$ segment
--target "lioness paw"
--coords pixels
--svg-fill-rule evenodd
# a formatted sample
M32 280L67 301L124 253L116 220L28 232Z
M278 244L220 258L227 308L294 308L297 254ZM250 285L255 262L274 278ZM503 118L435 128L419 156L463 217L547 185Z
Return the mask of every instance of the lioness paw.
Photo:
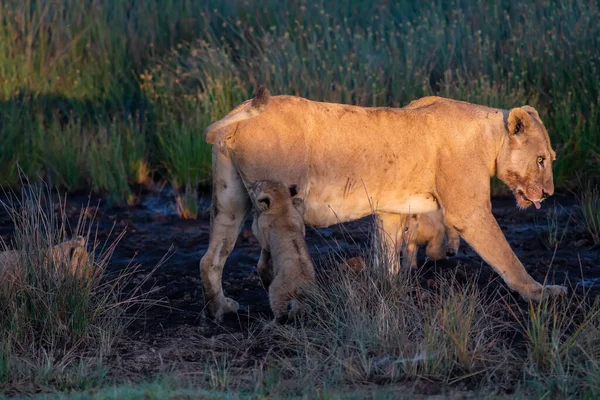
M566 287L558 285L548 285L544 287L544 297L556 297L560 296L565 295L568 293L568 289Z
M235 300L225 297L218 301L216 300L210 303L206 311L208 317L212 317L216 322L222 322L224 315L230 313L236 313L239 308L239 304Z
M558 285L551 285L543 286L538 283L535 287L527 290L518 291L524 299L533 301L538 302L544 299L556 297L566 295L568 291L566 287Z

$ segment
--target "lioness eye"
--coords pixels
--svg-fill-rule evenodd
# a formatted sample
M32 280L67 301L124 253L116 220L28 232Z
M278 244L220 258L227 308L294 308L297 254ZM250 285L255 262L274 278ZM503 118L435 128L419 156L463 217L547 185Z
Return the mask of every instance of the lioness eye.
M544 157L540 156L537 159L538 164L542 165L544 161Z

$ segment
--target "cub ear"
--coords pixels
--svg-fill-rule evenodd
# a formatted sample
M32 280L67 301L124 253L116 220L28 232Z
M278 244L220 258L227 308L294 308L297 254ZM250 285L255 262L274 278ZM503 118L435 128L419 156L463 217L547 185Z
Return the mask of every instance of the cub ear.
M269 209L272 203L272 199L271 196L265 193L260 193L256 200L256 203L258 207L261 211L265 211Z
M74 241L74 246L79 247L83 247L87 245L87 238L81 235L80 235L76 237Z
M291 197L295 197L298 193L298 186L294 184L292 185L290 185L289 188L290 195Z
M299 211L301 215L304 215L305 211L305 204L302 198L298 197L296 197L292 199L292 203L295 208Z
M531 116L524 108L514 108L510 110L508 118L508 130L510 135L520 135L525 133L527 129L532 123Z

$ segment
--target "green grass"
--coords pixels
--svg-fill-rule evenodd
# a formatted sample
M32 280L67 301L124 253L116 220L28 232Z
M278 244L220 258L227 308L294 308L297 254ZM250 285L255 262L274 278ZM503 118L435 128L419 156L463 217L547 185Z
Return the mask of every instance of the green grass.
M579 198L580 222L591 238L596 245L600 244L600 187L589 184L581 191Z
M584 168L597 176L600 169L588 161L600 155L599 110L600 34L600 9L594 1L568 1L514 2L506 0L410 3L402 1L381 5L375 1L357 2L350 0L309 3L301 0L246 2L208 0L204 2L97 0L8 0L2 3L0 28L0 182L18 185L17 162L29 176L40 176L67 189L88 188L120 198L128 198L131 185L139 181L140 165L182 189L186 182L203 182L210 177L209 149L198 136L204 127L250 96L264 82L273 94L295 94L313 99L373 106L401 106L416 98L434 94L505 108L528 104L538 107L558 153L554 177L559 188L571 187L572 178Z

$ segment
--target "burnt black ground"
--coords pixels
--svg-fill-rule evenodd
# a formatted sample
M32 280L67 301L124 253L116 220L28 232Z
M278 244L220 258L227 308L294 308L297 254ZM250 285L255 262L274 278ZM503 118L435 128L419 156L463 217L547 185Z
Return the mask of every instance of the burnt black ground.
M199 219L193 220L181 220L172 209L173 199L167 194L158 195L148 193L140 197L138 206L104 206L100 197L92 197L90 204L99 204L95 219L98 229L100 242L104 241L112 230L114 235L126 228L125 235L117 247L107 271L109 275L117 273L133 260L141 264L138 280L142 280L169 251L172 245L174 250L168 259L149 279L147 286L155 286L152 299L162 299L165 305L148 308L144 318L131 326L131 341L120 349L119 360L132 359L135 371L142 375L158 371L156 354L161 353L161 364L171 359L194 364L201 361L201 350L207 346L226 346L226 341L236 337L243 338L255 321L271 317L267 295L259 279L255 268L260 252L260 246L250 232L251 220L247 221L225 266L223 284L226 295L238 301L241 307L238 315L229 315L223 323L218 324L203 317L203 301L199 268L199 261L208 246L210 193L201 194ZM513 249L533 277L541 282L546 278L559 284L566 282L580 292L583 284L594 296L600 292L600 248L595 247L577 220L576 200L572 197L556 195L544 202L541 210L518 210L512 198L492 199L493 212ZM337 225L322 229L307 229L307 241L318 272L333 257L350 257L359 254L368 244L373 218L368 217L355 222ZM480 273L479 282L484 285L492 281L492 286L505 286L496 274L462 240L459 252L455 258L435 263L424 258L424 248L419 251L419 265L425 263L423 278L430 278L441 272L455 271L458 265L461 274ZM542 239L548 230L546 214L557 206L559 237L567 229L562 241L556 250L545 246ZM67 213L74 222L88 200L88 196L77 195L67 198ZM0 234L4 240L9 241L13 228L7 214L3 208L0 212ZM185 346L177 346L185 341Z

